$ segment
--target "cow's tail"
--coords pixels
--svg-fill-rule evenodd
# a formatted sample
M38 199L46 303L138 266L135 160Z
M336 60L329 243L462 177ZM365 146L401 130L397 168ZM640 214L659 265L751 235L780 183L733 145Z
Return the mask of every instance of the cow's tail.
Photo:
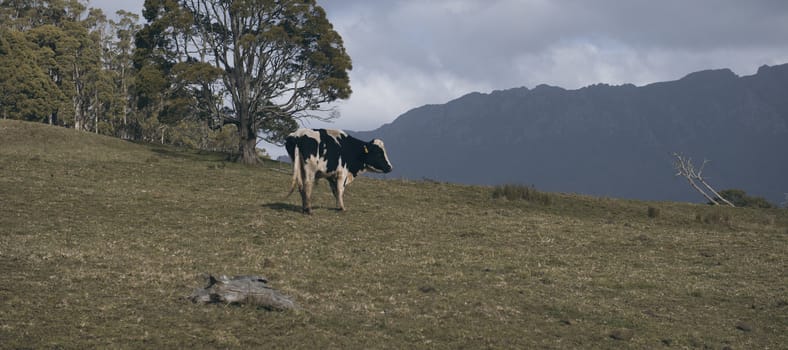
M293 160L293 172L291 186L290 190L285 198L289 198L296 188L300 190L303 186L303 161L301 158L300 152L298 147L295 147L292 162Z

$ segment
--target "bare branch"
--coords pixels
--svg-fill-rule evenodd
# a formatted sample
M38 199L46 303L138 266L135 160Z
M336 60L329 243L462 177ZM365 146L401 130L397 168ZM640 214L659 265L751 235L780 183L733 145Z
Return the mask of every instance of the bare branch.
M710 196L697 185L694 180L696 175L696 172L692 163L690 159L684 157L674 152L673 156L677 159L674 163L674 168L678 171L676 176L682 176L686 178L689 183L692 187L706 198L715 205L719 205L720 204Z
M710 160L704 160L700 168L696 170L690 158L688 158L676 153L672 153L676 160L674 163L674 167L677 171L676 176L681 176L685 177L693 188L700 193L712 203L715 205L720 205L720 200L731 207L735 207L732 203L724 198L715 190L710 186L702 176L703 169ZM700 181L715 197L710 196L696 184L695 180Z
M722 196L705 181L701 174L703 167L709 162L711 161L707 160L704 160L703 165L702 165L700 170L697 172L696 177L706 188L716 196L715 198L720 200L726 204L732 207L735 207L735 205L726 199Z

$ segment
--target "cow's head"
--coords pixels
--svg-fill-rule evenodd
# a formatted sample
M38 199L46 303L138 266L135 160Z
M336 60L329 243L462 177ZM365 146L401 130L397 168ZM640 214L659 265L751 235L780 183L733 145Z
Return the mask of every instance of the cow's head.
M383 142L383 140L375 139L364 145L364 161L366 169L373 172L384 173L388 173L392 171L392 166L388 159Z

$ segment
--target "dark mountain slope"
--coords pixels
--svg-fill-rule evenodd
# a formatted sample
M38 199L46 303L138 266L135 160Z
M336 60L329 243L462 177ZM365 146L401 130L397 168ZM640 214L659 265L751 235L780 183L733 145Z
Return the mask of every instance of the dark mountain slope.
M717 189L738 188L778 203L788 188L788 64L773 67L762 66L755 75L739 77L727 69L695 72L679 80L638 87L633 85L612 86L600 84L574 90L542 85L533 89L517 88L485 94L472 93L442 105L427 105L412 110L374 131L354 133L363 138L379 137L384 139L395 169L393 177L420 178L475 184L522 183L550 191L572 192L628 198L697 201L701 199L682 179L674 176L671 153L677 152L690 156L700 165L704 158L711 160L704 173Z

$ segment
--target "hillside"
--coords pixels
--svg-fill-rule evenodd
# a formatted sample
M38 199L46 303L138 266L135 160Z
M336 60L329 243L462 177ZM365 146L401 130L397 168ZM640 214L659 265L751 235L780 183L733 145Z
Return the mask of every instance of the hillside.
M317 186L314 216L300 214L297 195L284 199L290 183L288 166L271 161L255 168L224 162L224 155L135 143L44 125L0 119L0 274L0 348L276 348L299 349L330 348L654 348L782 348L787 342L788 209L757 210L662 202L648 202L548 193L548 204L493 198L491 187L458 185L428 181L357 179L346 192L347 213L334 212L331 193L324 181ZM183 298L201 285L198 274L266 275L271 286L294 298L302 310L277 312L247 306L195 305Z
M773 67L762 66L755 75L738 77L728 69L712 70L693 73L679 80L638 87L633 85L612 86L601 84L570 90L544 85L529 89L525 87L493 92L489 94L472 93L442 105L426 105L412 110L374 131L355 133L363 139L379 137L385 140L395 171L390 177L424 178L470 184L494 184L515 183L531 185L544 190L638 199L700 202L703 198L689 187L683 179L674 176L672 153L681 153L694 159L699 165L705 158L710 160L705 173L718 189L738 188L776 203L783 201L788 188L788 112L788 64Z

